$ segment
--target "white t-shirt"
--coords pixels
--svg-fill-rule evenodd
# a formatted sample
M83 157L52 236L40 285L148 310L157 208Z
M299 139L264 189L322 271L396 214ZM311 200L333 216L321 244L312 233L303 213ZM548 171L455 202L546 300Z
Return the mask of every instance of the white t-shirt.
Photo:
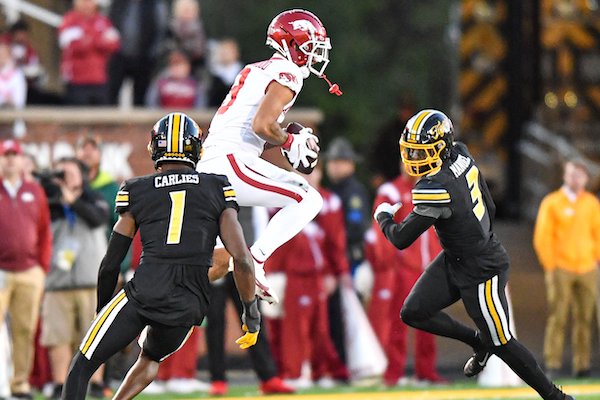
M265 142L252 131L252 121L270 83L275 81L291 89L294 93L294 97L285 107L282 114L278 117L278 122L283 122L284 114L291 108L302 88L303 82L303 76L299 66L279 55L275 54L271 59L248 65L238 74L230 91L213 118L209 129L209 133L204 145L203 159L209 159L213 157L240 151L254 153L258 156L262 153Z

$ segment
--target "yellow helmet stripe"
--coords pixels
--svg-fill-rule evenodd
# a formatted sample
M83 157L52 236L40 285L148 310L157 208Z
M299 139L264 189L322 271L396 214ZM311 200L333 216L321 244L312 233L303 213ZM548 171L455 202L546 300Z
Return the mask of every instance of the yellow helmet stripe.
M172 139L170 143L171 147L171 152L179 152L179 142L180 126L181 114L177 113L176 112L173 116L172 125L171 123L170 129L172 132Z
M418 135L419 133L420 127L426 118L428 116L433 112L429 110L424 110L420 112L420 115L418 115L410 130L412 134Z

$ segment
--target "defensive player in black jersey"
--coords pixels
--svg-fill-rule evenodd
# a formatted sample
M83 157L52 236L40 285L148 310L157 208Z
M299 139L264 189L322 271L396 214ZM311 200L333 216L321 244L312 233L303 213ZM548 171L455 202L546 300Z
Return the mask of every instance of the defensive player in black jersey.
M464 144L454 142L452 122L441 111L423 110L409 120L400 138L401 158L407 173L421 178L416 184L412 193L414 208L402 223L396 224L392 217L402 204L382 204L376 210L374 216L388 240L400 249L406 248L433 224L444 249L418 280L405 302L401 312L401 319L410 326L442 336L459 340L474 348L474 355L465 363L464 374L469 377L477 375L485 366L490 354L496 354L545 400L572 400L572 396L566 395L547 378L530 352L510 333L509 314L505 291L508 275L509 261L506 251L493 232L495 207L485 181ZM478 329L474 330L458 322L442 310L461 299Z
M145 330L145 335L140 356L125 378L113 399L131 399L145 388L156 376L159 363L182 346L194 326L202 322L209 304L209 283L208 274L217 235L221 238L227 250L234 260L234 278L244 307L243 328L246 334L236 341L244 349L256 343L260 322L260 315L256 304L253 262L244 240L242 231L237 219L237 206L235 192L225 176L195 172L201 149L200 129L192 119L182 113L172 113L158 121L151 132L149 148L157 173L125 181L116 197L116 209L120 216L114 227L107 251L100 267L98 282L98 314L81 344L80 351L73 360L61 399L85 399L88 382L94 371L112 355L126 346ZM142 260L133 278L114 296L120 265L138 228L143 246Z

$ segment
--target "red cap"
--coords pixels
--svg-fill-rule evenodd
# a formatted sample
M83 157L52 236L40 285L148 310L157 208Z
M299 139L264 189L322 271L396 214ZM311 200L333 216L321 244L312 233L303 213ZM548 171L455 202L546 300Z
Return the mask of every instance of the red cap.
M10 152L21 155L23 154L23 150L18 141L10 139L11 140L6 140L1 143L0 144L0 156L2 156Z

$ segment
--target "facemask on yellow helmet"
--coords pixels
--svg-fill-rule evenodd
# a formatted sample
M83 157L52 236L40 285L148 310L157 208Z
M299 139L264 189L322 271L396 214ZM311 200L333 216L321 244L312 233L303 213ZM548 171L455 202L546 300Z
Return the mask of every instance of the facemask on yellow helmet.
M443 113L436 110L429 109L421 111L409 119L399 141L401 157L406 171L410 176L421 176L438 171L441 167L444 159L448 158L454 139L454 132L452 123L448 117Z

